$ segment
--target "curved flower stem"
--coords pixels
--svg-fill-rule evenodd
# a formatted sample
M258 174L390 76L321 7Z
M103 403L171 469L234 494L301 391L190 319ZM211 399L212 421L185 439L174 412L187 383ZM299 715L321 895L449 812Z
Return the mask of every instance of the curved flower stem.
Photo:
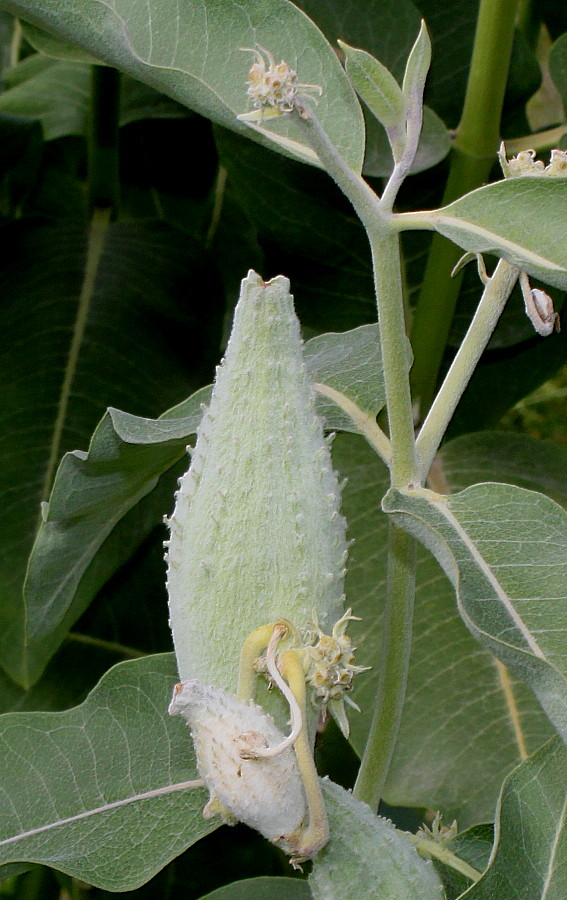
M295 835L289 836L293 842L293 851L299 861L304 858L311 858L329 839L329 828L325 803L323 797L310 743L305 714L303 715L303 726L295 743L294 748L306 798L309 816L308 821ZM283 652L281 659L281 670L300 708L305 712L307 699L306 698L305 675L300 658L293 649Z
M266 654L266 664L269 675L284 696L290 708L291 724L291 732L278 746L264 747L257 747L242 751L240 755L244 759L263 759L272 758L281 754L295 744L301 732L305 728L304 715L293 691L285 681L279 671L276 656L277 646L281 639L287 635L289 629L284 622L274 624L272 634L268 643Z
M416 445L418 456L420 481L424 482L449 423L482 354L488 343L509 296L519 276L519 269L501 259L486 286L473 319L441 387L438 392L418 436Z
M378 689L375 702L375 711L354 790L354 796L370 805L376 811L378 807L397 740L405 698L412 641L412 631L415 583L415 540L405 532L390 523L389 538L388 574L386 604L382 628L382 637Z

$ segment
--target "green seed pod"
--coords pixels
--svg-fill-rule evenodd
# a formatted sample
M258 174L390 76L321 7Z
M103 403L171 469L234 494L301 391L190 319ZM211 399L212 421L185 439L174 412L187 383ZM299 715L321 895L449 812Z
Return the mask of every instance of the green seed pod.
M171 532L167 555L170 620L181 681L195 680L236 694L239 654L244 640L254 628L285 618L300 628L315 616L322 629L328 632L343 613L343 583L347 551L344 520L339 512L340 492L321 422L315 414L314 397L302 357L302 342L287 278L280 276L265 284L254 271L244 278L225 359L218 368L210 406L204 413L188 473L181 479L174 512L169 522Z

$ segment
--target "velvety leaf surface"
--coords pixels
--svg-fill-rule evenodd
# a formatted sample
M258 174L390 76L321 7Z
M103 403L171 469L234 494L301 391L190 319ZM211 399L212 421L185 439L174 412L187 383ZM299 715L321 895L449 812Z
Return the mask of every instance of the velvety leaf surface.
M311 162L315 159L313 151L305 145L296 127L285 118L262 129L252 129L236 121L236 115L247 111L246 80L253 59L239 49L262 46L297 70L299 82L322 85L325 89L318 108L318 115L342 154L356 170L360 171L364 149L364 132L361 112L351 87L332 49L312 22L292 4L281 0L249 0L245 7L233 0L218 4L209 0L164 0L147 5L132 4L127 0L83 0L73 3L73 16L66 0L11 0L4 5L7 10L36 26L57 32L59 37L161 91L192 109L234 130L247 131L248 135Z
M275 876L277 877L262 877L247 879L224 886L202 897L201 900L264 900L268 897L272 900L311 900L312 895L306 882L297 879Z
M560 738L556 737L514 771L504 783L499 808L495 854L485 875L463 896L470 900L544 900L562 900L567 894L567 826L566 816L567 750Z
M323 4L315 0L303 0L300 4L319 26L333 44L339 39L371 53L394 75L401 84L407 59L420 28L421 15L415 5L409 0L399 3L394 0L373 0L364 3L356 2L344 3L337 0ZM424 110L424 121L417 154L411 169L412 173L420 172L435 165L445 157L451 148L447 127L433 110L426 106ZM385 130L369 113L366 117L366 150L363 171L366 176L382 177L390 175L393 167L392 154ZM445 59L449 52L454 53L456 32L453 28L439 48L440 60ZM467 23L473 30L475 10ZM435 96L439 96L441 83L435 85ZM451 71L451 84L454 89L454 77Z
M196 397L194 418L162 421L138 419L113 409L105 415L94 434L88 454L78 451L67 453L59 467L49 505L45 510L30 560L25 587L27 638L25 653L17 646L28 684L34 682L69 628L84 609L98 588L133 551L135 547L170 507L170 498L162 494L157 503L154 496L149 504L150 521L143 529L145 507L139 502L156 487L159 476L184 455L188 436L195 431L200 417L200 391ZM119 529L110 546L105 543L117 525ZM92 570L93 560L102 568L102 574ZM102 546L104 554L95 559ZM142 445L138 443L144 426Z
M342 900L346 897L357 896L372 900L443 900L443 888L432 864L423 860L403 835L397 832L391 822L374 814L367 805L354 799L351 794L332 782L324 780L322 784L329 818L330 840L314 859L313 868L308 880L314 900Z
M181 722L168 716L167 709L176 677L174 655L167 654L120 664L109 671L82 705L66 712L7 714L0 718L2 757L0 777L4 799L1 816L0 862L27 861L40 862L110 891L131 890L143 883L179 853L213 829L202 817L204 790L183 788L184 783L197 777L190 735Z
M565 589L567 582L567 516L563 509L543 495L510 485L480 483L448 498L423 489L405 492L390 490L382 503L399 525L420 539L434 554L457 590L459 612L473 636L531 687L552 722L561 733L567 734L567 658L565 636Z
M423 214L416 214L417 220L429 223L424 227L432 227L467 251L496 254L545 282L560 288L567 288L567 252L561 231L567 205L567 178L521 177L498 182L478 189L442 209ZM411 222L411 213L405 221Z
M406 107L404 96L396 80L386 67L370 54L365 51L350 46L343 42L339 44L346 57L346 71L356 91L376 118L387 130L392 132L398 151L403 152L403 135Z
M418 546L417 587L412 654L406 700L401 729L384 796L388 804L440 808L447 824L456 816L460 828L479 821L492 819L502 779L525 756L539 747L553 731L530 690L475 641L458 615L454 589L429 552ZM380 649L381 623L386 575L387 522L379 504L388 487L387 469L360 438L341 434L334 440L333 460L340 473L348 479L343 491L343 511L349 524L348 537L355 539L349 554L346 588L348 602L362 621L352 623L353 640L357 647L357 662L375 667L355 678L353 695L363 713L351 713L352 743L359 754L363 749L371 717ZM458 488L466 482L467 470L460 470ZM453 479L452 470L448 466L447 479Z
M219 331L223 291L200 248L188 246L183 233L162 223L117 223L111 226L94 277L94 290L81 294L86 238L83 226L54 227L23 220L5 227L3 234L6 264L2 272L3 326L0 338L2 444L1 448L0 483L6 537L0 549L0 571L5 592L1 612L2 664L19 683L30 684L31 670L42 665L29 647L29 655L23 653L24 629L36 632L38 625L33 612L25 623L21 595L27 561L37 529L41 527L40 502L47 499L58 460L66 450L85 445L105 408L114 402L136 412L154 414L189 391L192 381L187 372L188 351L203 373L209 371L219 338L211 332L204 341L198 312L202 285L206 282L211 312L217 308ZM46 596L44 585L36 598L42 619L40 633L56 625L52 615L52 598ZM64 591L69 577L79 579L83 573L67 567L57 584L57 592ZM104 519L108 509L98 514Z
M366 325L348 332L324 334L311 339L305 345L304 355L308 371L312 381L334 388L354 403L370 419L374 419L385 404L385 393L378 325ZM349 431L358 432L357 427L351 418L330 400L318 393L316 407L319 415L324 417L326 430Z
M411 167L410 173L415 174L429 169L445 158L451 149L450 135L444 123L433 110L426 106L423 110L423 124L416 155ZM390 175L394 164L392 155L385 131L373 117L365 115L367 140L365 160L363 170L364 176L377 177L386 177Z

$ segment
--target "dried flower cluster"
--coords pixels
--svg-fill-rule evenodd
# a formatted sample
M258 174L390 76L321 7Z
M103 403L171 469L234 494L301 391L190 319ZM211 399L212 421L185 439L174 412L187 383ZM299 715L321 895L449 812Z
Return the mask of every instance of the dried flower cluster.
M254 54L256 60L249 71L247 95L251 98L254 111L237 117L244 121L258 121L262 123L263 119L283 115L297 108L300 114L305 114L300 101L307 96L321 96L322 88L318 85L298 83L296 72L283 60L277 65L272 54L262 48L256 50L249 48L241 48Z
M312 701L324 717L328 712L332 714L344 735L348 737L350 730L345 708L345 703L360 712L359 707L348 695L352 688L353 677L369 668L355 664L354 647L351 639L346 633L349 621L356 620L349 609L335 624L330 635L324 633L317 623L316 617L303 628L300 633L293 627L291 648L301 657L306 685L311 688ZM260 656L256 662L255 669L260 674L269 675L266 656ZM286 643L285 648L290 650L290 645Z
M551 150L550 161L547 167L542 160L536 159L536 152L532 149L525 150L508 160L505 153L504 145L501 145L498 155L504 176L507 178L523 176L532 176L563 177L567 176L567 151L556 149Z

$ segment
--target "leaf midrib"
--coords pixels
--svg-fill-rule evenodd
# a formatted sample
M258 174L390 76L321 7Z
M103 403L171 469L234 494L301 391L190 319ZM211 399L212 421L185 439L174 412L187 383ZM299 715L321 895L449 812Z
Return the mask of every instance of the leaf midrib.
M50 444L48 460L44 478L41 498L43 502L48 500L59 461L62 436L68 411L72 387L77 371L81 349L90 311L100 261L106 240L110 221L111 209L100 209L94 211L88 231L88 245L83 282L81 287L71 341L58 403L58 407Z
M134 795L91 809L82 812L26 831L0 841L0 848L5 847L41 833L88 818L94 815L107 812L110 810L126 806L130 804L180 791L203 787L202 779L197 779L190 781L182 782Z

